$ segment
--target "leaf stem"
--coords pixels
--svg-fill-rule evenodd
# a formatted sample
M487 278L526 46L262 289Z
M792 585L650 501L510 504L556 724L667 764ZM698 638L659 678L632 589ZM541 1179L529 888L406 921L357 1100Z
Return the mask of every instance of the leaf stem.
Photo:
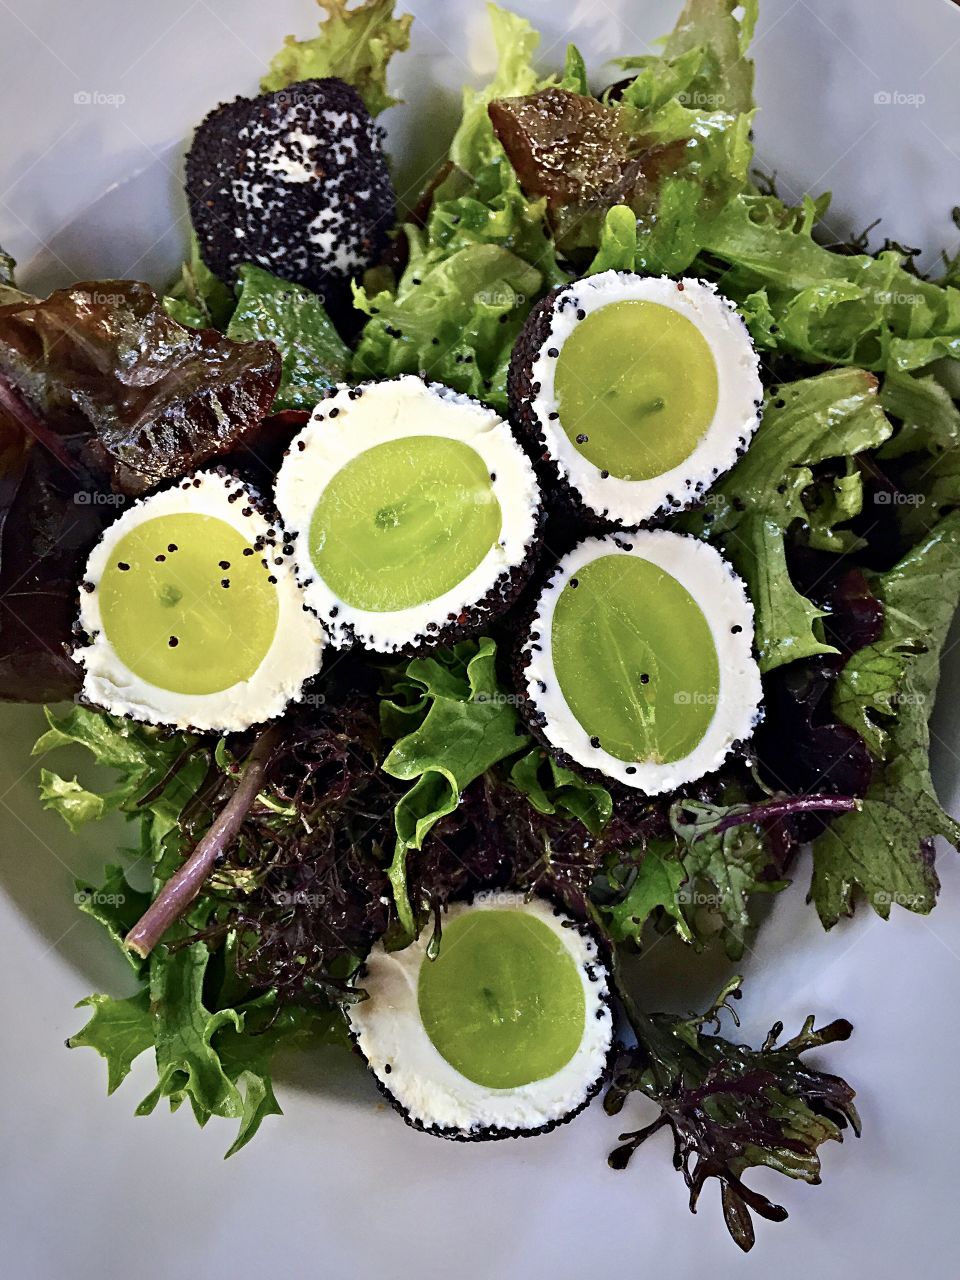
M77 473L76 465L62 441L46 424L39 419L21 395L18 390L7 378L0 376L0 410L6 411L26 433L47 449L56 460L76 479Z
M125 937L124 946L143 958L147 957L171 925L181 917L196 898L222 852L232 843L262 786L269 761L279 741L280 729L276 724L261 734L248 755L236 790L190 855L162 888L153 903Z

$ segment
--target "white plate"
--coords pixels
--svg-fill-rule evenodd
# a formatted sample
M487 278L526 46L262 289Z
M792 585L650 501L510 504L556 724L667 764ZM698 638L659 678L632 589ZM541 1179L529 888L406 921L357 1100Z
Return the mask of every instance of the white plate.
M269 1120L249 1150L224 1165L231 1126L215 1120L201 1133L185 1110L136 1120L131 1111L151 1084L146 1060L108 1101L103 1063L90 1051L65 1052L61 1044L84 1020L71 1004L93 989L121 990L125 969L72 902L73 874L90 875L113 852L114 830L89 828L78 841L36 802L37 765L26 754L40 722L36 707L0 709L0 960L4 976L0 1062L0 1211L5 1273L23 1280L61 1275L152 1280L193 1272L216 1279L259 1274L460 1277L464 1280L615 1275L833 1277L955 1274L956 1078L960 1033L955 1013L960 970L960 870L953 854L942 854L943 901L927 921L898 910L889 925L865 913L825 937L804 898L807 865L783 895L746 966L745 1033L758 1034L777 1016L792 1030L807 1012L852 1018L856 1036L821 1057L859 1087L865 1137L824 1151L825 1186L813 1189L757 1172L754 1183L790 1208L786 1225L759 1224L754 1254L742 1258L724 1233L715 1185L693 1220L663 1133L621 1174L604 1166L619 1127L595 1106L573 1124L535 1141L475 1146L442 1143L406 1129L347 1056L330 1053L294 1064L281 1092L287 1118ZM97 274L138 274L159 282L181 255L183 229L175 166L188 129L218 100L249 91L286 31L310 32L317 10L306 0L170 0L161 6L103 0L91 6L44 0L4 0L0 14L0 242L26 265L23 278L38 288ZM957 248L948 210L960 191L960 115L954 107L960 59L960 10L948 0L916 0L906 25L900 0L766 0L757 37L760 158L788 197L832 185L837 197L830 223L845 235L884 214L883 232L908 243ZM452 129L459 85L482 79L492 65L483 7L472 0L414 0L414 50L397 63L395 83L410 105L388 116L402 187L416 186ZM557 2L517 4L542 29L549 62L575 37L598 74L603 58L639 51L674 22L678 0ZM702 1003L724 970L663 943L639 966L646 1001L680 1008ZM960 660L952 652L935 720L935 771L945 801L960 808L957 728L949 713L960 692Z

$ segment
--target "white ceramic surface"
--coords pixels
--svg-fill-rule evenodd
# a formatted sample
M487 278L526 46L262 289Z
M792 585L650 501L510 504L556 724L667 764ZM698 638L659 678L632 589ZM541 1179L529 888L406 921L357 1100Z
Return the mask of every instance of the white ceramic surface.
M20 1280L254 1276L261 1275L557 1280L588 1275L756 1277L955 1276L956 1064L960 1058L960 869L954 854L942 854L943 901L929 920L898 911L888 925L865 913L825 937L804 898L807 865L780 898L746 966L745 1033L758 1034L777 1016L791 1028L808 1012L853 1019L855 1039L822 1057L857 1083L865 1126L864 1139L824 1151L825 1185L812 1189L758 1173L754 1182L789 1206L786 1225L759 1224L755 1252L742 1258L724 1234L715 1186L693 1219L661 1133L624 1173L610 1173L603 1160L619 1128L595 1106L575 1123L537 1141L473 1146L441 1143L406 1129L345 1054L292 1063L281 1092L288 1116L268 1121L250 1149L224 1165L229 1126L214 1121L201 1133L186 1112L133 1119L132 1108L149 1087L149 1065L142 1060L116 1096L106 1099L104 1065L90 1051L65 1052L61 1043L83 1020L71 1004L93 989L121 990L125 969L72 904L73 874L90 875L115 846L118 830L90 828L77 840L36 802L37 765L26 754L40 722L36 708L0 708L0 1231L3 1273ZM96 274L137 274L159 282L180 256L184 231L175 170L189 127L220 99L252 90L265 62L287 31L310 32L317 12L309 0L140 0L0 0L0 242L26 265L22 276L37 288ZM831 185L837 196L829 222L843 236L883 214L883 234L930 249L958 247L948 211L960 193L960 7L944 0L764 0L757 40L759 157L789 197ZM387 116L402 190L415 189L450 135L460 83L482 79L492 63L483 8L472 0L414 0L414 49L396 65L395 85L409 103ZM680 0L523 0L516 5L543 30L545 65L574 37L603 83L602 59L641 50L672 24ZM703 1002L724 971L663 942L637 970L646 1001L682 1008ZM960 688L960 654L951 652L935 718L935 772L945 801L960 811L960 741L952 713Z

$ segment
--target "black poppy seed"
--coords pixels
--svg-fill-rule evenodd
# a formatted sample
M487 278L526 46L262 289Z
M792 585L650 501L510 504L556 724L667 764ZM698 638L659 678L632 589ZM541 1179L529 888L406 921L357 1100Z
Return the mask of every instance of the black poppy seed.
M272 585L276 585L278 580L273 574L268 576L268 582Z
M576 442L579 444L583 444L588 443L589 437L585 434L581 433L576 436Z
M336 407L331 408L329 416L333 419L339 415L339 409Z
M640 676L640 683L645 685L649 683L650 677L648 673L642 673Z
M604 479L609 478L610 474L608 470L604 469L600 471L600 478Z
M431 340L432 345L439 345L439 338L435 337L434 336Z
M600 740L598 737L594 736L590 738L590 745L595 749L599 749L600 745Z
M220 584L222 588L227 589L230 587L230 580L227 578L222 578Z
M253 556L254 552L253 548L248 547L244 549L242 554L246 557Z
M283 554L289 556L293 554L294 549L291 544L285 544L282 548Z
M559 355L559 351L557 347L548 348L546 353L548 357L553 358L557 358Z
M282 566L283 562L282 557L274 557L274 564L277 566Z
M247 506L242 509L242 517L249 518L253 514L251 506Z
M234 493L228 494L227 500L230 504L234 503L241 495Z
M96 586L91 582L85 581L81 584L83 590L88 593L94 592Z
M172 543L168 545L168 550L170 553L174 553L178 551L178 545Z
M540 691L542 693L546 692L547 685L542 679L538 679L537 683Z
M392 1070L391 1064L387 1063L384 1066L384 1071L386 1074L390 1074Z
M576 577L571 578L569 583L570 587L574 589L578 587L579 583Z
M303 452L306 448L306 443L300 439L297 443L297 447L299 451Z
M169 638L168 643L169 647L174 648L178 646L179 642L178 637L172 634Z
M273 528L268 528L266 537L271 538L276 538L276 530Z
M491 472L490 475L490 481L492 482L496 482L497 476L496 472Z
M631 775L636 774L636 767L631 765L626 767L625 770L626 774Z
M576 317L578 321L584 320L586 316L586 312L582 309L578 309L576 313Z
M118 562L117 567L120 571L127 571L130 569L130 565L125 562Z
M156 555L155 560L157 563L166 561L166 556L162 553Z
M742 626L739 624L734 624L731 628L731 632L734 634L739 634L742 630Z
M230 562L225 560L219 561L219 565L222 569L227 570L230 568Z
M549 421L555 421L559 419L559 413L556 411L552 411L547 415Z
M338 617L339 610L338 606L332 606L329 612L329 616L332 618Z
M193 480L193 486L199 488L201 485L201 481L198 477Z

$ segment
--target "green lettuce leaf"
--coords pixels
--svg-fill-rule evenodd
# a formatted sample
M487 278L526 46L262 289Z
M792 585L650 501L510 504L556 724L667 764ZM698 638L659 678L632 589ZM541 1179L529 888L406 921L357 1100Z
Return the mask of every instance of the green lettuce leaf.
M356 88L371 114L375 116L397 102L386 90L386 73L392 54L408 49L412 16L407 14L394 18L394 0L365 0L350 9L348 0L317 0L327 16L321 21L319 35L307 40L286 37L283 47L273 58L261 84L262 92L276 91L302 80L330 77L342 79Z
M822 612L795 588L787 568L785 534L797 522L818 521L821 544L832 530L821 507L813 518L804 504L804 495L814 481L813 467L836 458L845 458L879 447L893 431L879 403L876 377L860 369L839 369L773 388L768 394L761 425L742 460L707 495L702 510L678 518L675 527L718 542L746 583L754 608L761 669L765 672L797 659L836 651L825 643L818 624ZM858 507L860 489L854 484L854 493L837 506L832 515L841 520Z
M498 70L492 83L484 90L465 89L462 119L451 145L449 161L434 188L424 226L407 223L403 228L410 256L398 283L387 285L373 272L365 289L355 289L355 305L368 316L354 355L354 371L361 376L386 376L420 372L505 411L507 371L513 344L531 307L545 289L566 279L559 267L547 228L545 201L527 199L495 135L486 110L491 99L507 94L529 92L540 84L530 61L540 39L526 21L490 4L489 11L499 54Z
M414 783L395 807L397 846L389 872L401 921L408 933L414 933L414 919L406 888L406 851L419 848L437 821L456 809L462 790L492 766L529 745L529 738L522 730L512 699L502 693L495 671L496 646L489 638L468 641L430 657L411 660L383 706L384 729L402 726L404 730L383 762L384 771L395 778Z
M573 92L586 95L589 91L588 77L584 59L577 46L571 43L567 47L563 74L559 82L560 86Z
M674 274L690 267L708 239L708 227L734 196L748 188L751 153L750 127L753 116L753 65L746 54L756 18L756 4L737 5L734 0L690 0L660 55L620 60L635 77L602 105L586 96L585 79L569 68L561 84L568 96L554 95L549 111L530 110L517 98L498 105L499 132L529 192L549 192L550 218L559 245L568 253L599 248L588 273L611 268ZM600 171L595 155L600 135L605 139ZM563 128L552 123L562 106Z
M955 449L960 443L960 410L947 388L935 373L916 374L893 372L885 376L880 394L882 406L889 415L900 420L901 425L896 434L881 451L881 457L890 458L917 451L935 453L940 450Z
M688 928L680 902L681 887L686 879L686 872L678 857L675 841L650 841L639 859L614 869L610 877L610 887L615 895L614 901L599 907L606 934L615 942L631 942L639 948L646 923L654 915L661 912L672 918L678 933L687 943L695 940Z
M80 1001L76 1008L89 1007L94 1012L82 1030L67 1040L68 1048L91 1047L106 1060L108 1073L108 1093L112 1094L127 1076L135 1059L154 1045L154 1030L149 989L145 988L133 996L121 999L102 994L94 994Z
M209 1008L205 990L210 987L211 952L200 941L173 951L158 950L149 958L150 983L134 996L119 1000L106 995L92 995L79 1004L94 1009L87 1025L67 1042L69 1047L92 1047L107 1061L109 1093L124 1081L134 1060L149 1048L155 1051L158 1083L136 1109L138 1115L150 1114L164 1098L175 1111L186 1100L202 1126L213 1116L239 1120L238 1135L226 1155L239 1151L254 1136L265 1117L282 1113L272 1088L272 1062L279 1049L321 1043L346 1043L342 1017L338 1011L287 1006L277 1010L274 994L268 993L234 1007Z
M31 296L17 287L15 277L16 261L0 247L0 305L16 304L27 300Z
M124 947L124 938L148 908L152 899L150 894L133 888L130 884L123 868L117 865L106 865L102 883L96 887L76 881L76 902L80 909L100 924L137 974L142 972L145 963L140 956Z
M837 689L834 708L839 717L863 733L870 747L881 756L860 812L842 815L816 840L811 893L823 923L829 928L842 916L852 914L860 890L880 916L888 918L892 904L925 914L934 907L939 886L929 842L938 834L960 847L960 826L941 809L930 777L928 724L939 679L941 650L960 597L960 512L946 518L890 571L871 580L871 587L885 605L884 631L879 641L853 655Z
M703 247L723 264L723 291L740 303L758 346L818 363L854 365L895 374L917 369L942 356L960 357L960 290L920 279L905 269L903 255L889 249L877 255L834 253L813 240L813 229L825 206L807 197L799 210L786 207L775 196L743 193L732 200L710 226Z
M732 0L691 0L681 15L656 69L651 64L623 94L623 107L638 110L630 125L630 131L669 158L663 174L654 178L655 198L647 208L638 207L638 232L633 270L679 274L691 265L710 237L710 228L733 197L747 187L751 157L753 62L745 56L756 18L756 3L739 6Z
M561 765L543 749L534 747L518 759L510 770L510 781L523 793L538 812L549 815L564 813L579 819L592 834L599 835L613 815L613 800L606 788L598 784L588 782L577 774Z
M327 314L320 297L302 286L281 279L253 264L246 264L238 269L237 304L226 330L226 336L237 341L270 340L279 349L283 362L282 376L273 405L273 412L285 410L311 410L331 386L343 380L349 364L350 353Z
M539 270L499 243L470 243L448 255L446 246L436 245L414 227L405 228L410 246L410 262L395 291L382 290L370 296L360 290L355 293L355 305L368 316L352 365L358 376L388 376L425 371L429 377L505 411L507 377L512 347L532 302L539 295L543 278Z
M679 860L684 872L684 880L676 898L684 923L676 928L682 936L690 935L696 945L706 945L718 936L728 956L734 960L741 958L757 923L750 907L754 895L775 893L785 889L790 882L770 876L770 851L761 831L755 824L745 823L718 829L737 807L736 797L730 794L720 806L687 799L676 803L673 818L674 831L680 836Z
M773 875L771 851L756 818L749 822L751 806L744 803L742 789L727 784L722 803L708 803L689 799L676 802L670 813L675 839L653 839L629 856L619 858L607 871L608 883L601 894L600 909L614 939L641 945L644 929L651 916L660 932L671 929L685 942L700 950L720 941L730 959L739 960L756 928L754 897L779 892L790 883Z
M213 274L203 261L195 233L191 233L190 256L181 268L180 276L169 288L162 300L165 311L179 323L190 328L215 328L222 331L226 329L235 306L234 292Z
M99 820L111 812L120 811L135 817L141 815L141 801L165 781L170 770L179 758L188 756L194 740L189 735L177 734L168 735L158 728L77 705L59 719L48 707L44 710L49 728L35 743L32 754L37 757L62 747L78 745L89 751L94 763L109 769L115 774L114 786L94 791L82 786L77 778L65 779L46 769L41 770L40 794L43 807L57 811L74 831L83 823ZM156 798L161 807L175 803L177 813L191 796L203 762L195 759L191 766L183 770Z

